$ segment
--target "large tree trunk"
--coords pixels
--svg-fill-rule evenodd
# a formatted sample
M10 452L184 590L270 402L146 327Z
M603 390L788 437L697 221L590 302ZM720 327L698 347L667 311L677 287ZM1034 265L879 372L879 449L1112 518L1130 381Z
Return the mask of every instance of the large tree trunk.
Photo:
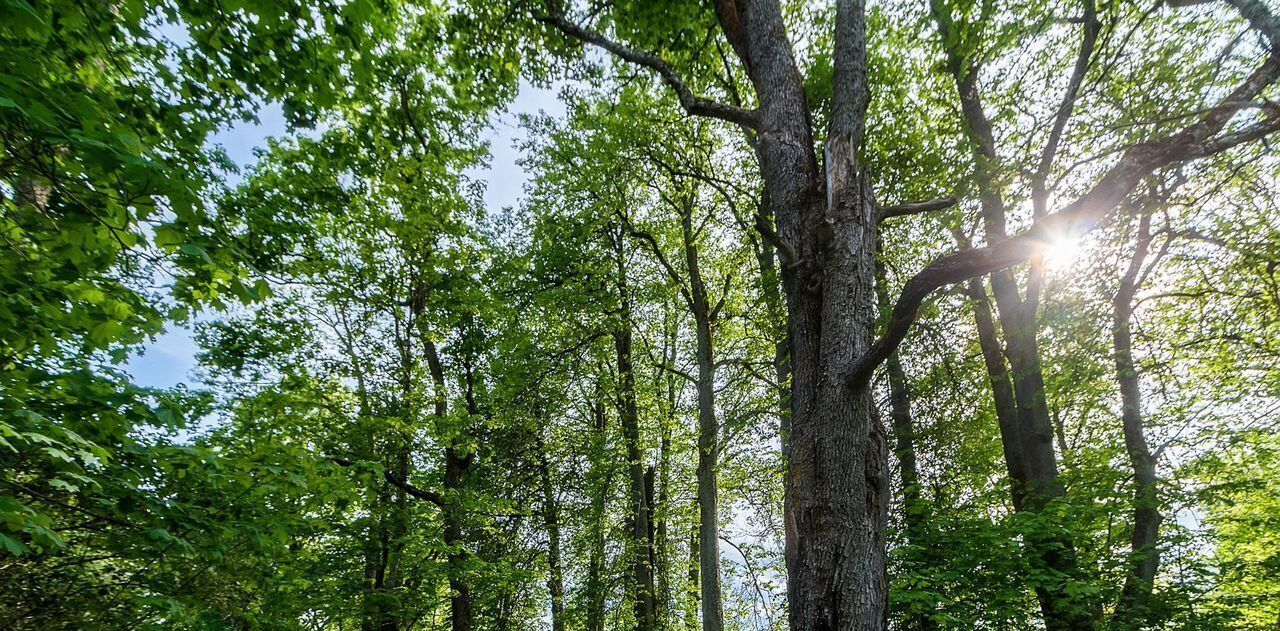
M1113 302L1112 332L1116 373L1121 396L1122 425L1126 449L1134 472L1133 523L1129 567L1116 613L1120 628L1142 629L1160 559L1158 539L1162 516L1159 510L1156 463L1145 436L1142 411L1140 381L1132 349L1131 324L1134 298L1140 283L1140 276L1151 240L1149 213L1144 213L1139 220L1137 243L1129 265L1122 278Z
M655 590L652 563L651 503L640 441L639 417L635 390L636 384L632 356L632 335L631 300L627 277L627 267L621 237L617 242L618 287L622 313L618 328L613 332L619 381L618 403L620 422L626 449L630 489L630 502L632 533L631 560L634 583L634 606L637 631L654 631L657 627Z
M791 430L784 511L790 623L794 631L885 629L887 592L884 533L887 518L886 447L869 389L864 385L851 386L845 377L870 345L876 316L874 285L876 214L867 173L858 160L867 98L865 68L865 23L862 2L843 0L837 6L835 96L824 177L817 164L808 103L777 1L718 2L720 23L745 64L759 99L759 160L768 200L776 220L779 240L789 250L782 276L789 318L792 369Z

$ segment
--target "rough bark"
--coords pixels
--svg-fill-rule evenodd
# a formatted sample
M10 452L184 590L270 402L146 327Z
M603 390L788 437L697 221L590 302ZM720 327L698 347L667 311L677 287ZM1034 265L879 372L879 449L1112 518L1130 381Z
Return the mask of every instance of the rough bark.
M875 316L874 249L877 219L865 168L858 161L866 100L864 18L860 1L837 4L835 107L828 136L825 178L817 164L808 105L777 2L758 0L735 3L744 32L744 61L760 102L759 161L779 240L793 255L783 271L792 359L791 433L784 509L790 626L794 630L884 629L887 597L883 533L887 517L886 448L868 388L848 386L841 377L870 343Z

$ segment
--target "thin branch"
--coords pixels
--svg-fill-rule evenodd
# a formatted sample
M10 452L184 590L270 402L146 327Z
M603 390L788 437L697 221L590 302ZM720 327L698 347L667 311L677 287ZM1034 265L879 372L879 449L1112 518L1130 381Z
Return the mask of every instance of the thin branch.
M881 221L895 217L919 214L950 208L959 202L956 198L949 196L927 201L907 203L881 207L879 215Z
M661 247L654 236L646 231L639 230L624 213L619 212L618 215L629 235L647 244L665 272L677 286L682 296L690 306L694 303L683 279L664 255Z
M694 95L692 91L668 63L655 54L634 49L608 38L604 35L568 20L561 11L553 8L550 14L535 13L534 18L557 29L564 34L581 42L599 47L626 61L655 71L670 88L674 90L682 107L691 115L712 117L734 123L755 130L759 125L759 116L757 111L722 103Z
M397 476L389 471L383 470L383 476L387 482L404 491L409 495L417 499L429 502L439 507L445 507L446 503L443 497L439 494L434 492L421 489L406 481L401 479ZM329 460L342 467L353 467L355 463L346 459L335 457L330 457Z
M758 212L754 215L755 227L760 234L775 247L779 254L785 267L791 267L799 263L799 257L793 248L787 243L781 237L763 214Z

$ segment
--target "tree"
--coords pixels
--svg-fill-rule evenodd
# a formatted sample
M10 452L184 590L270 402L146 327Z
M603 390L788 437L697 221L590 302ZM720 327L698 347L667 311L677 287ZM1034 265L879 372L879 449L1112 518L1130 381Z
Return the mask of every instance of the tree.
M0 9L0 286L0 464L0 625L24 628L624 629L1263 628L1272 624L1268 444L1277 416L1277 160L1266 144L1279 125L1280 20L1262 0L1157 3L783 2L203 2L10 2ZM551 85L566 113L524 116L513 131L529 185L511 208L484 208L482 176L496 115L519 93ZM173 325L196 328L201 390L138 388L122 370L127 357ZM282 109L290 127L238 178L209 137L268 105Z

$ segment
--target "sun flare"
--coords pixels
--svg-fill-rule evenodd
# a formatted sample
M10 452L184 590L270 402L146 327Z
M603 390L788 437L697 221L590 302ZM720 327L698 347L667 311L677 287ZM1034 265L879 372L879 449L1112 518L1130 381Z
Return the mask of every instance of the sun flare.
M1060 271L1070 268L1079 256L1082 248L1079 238L1062 238L1053 241L1044 252L1043 259L1046 269Z

